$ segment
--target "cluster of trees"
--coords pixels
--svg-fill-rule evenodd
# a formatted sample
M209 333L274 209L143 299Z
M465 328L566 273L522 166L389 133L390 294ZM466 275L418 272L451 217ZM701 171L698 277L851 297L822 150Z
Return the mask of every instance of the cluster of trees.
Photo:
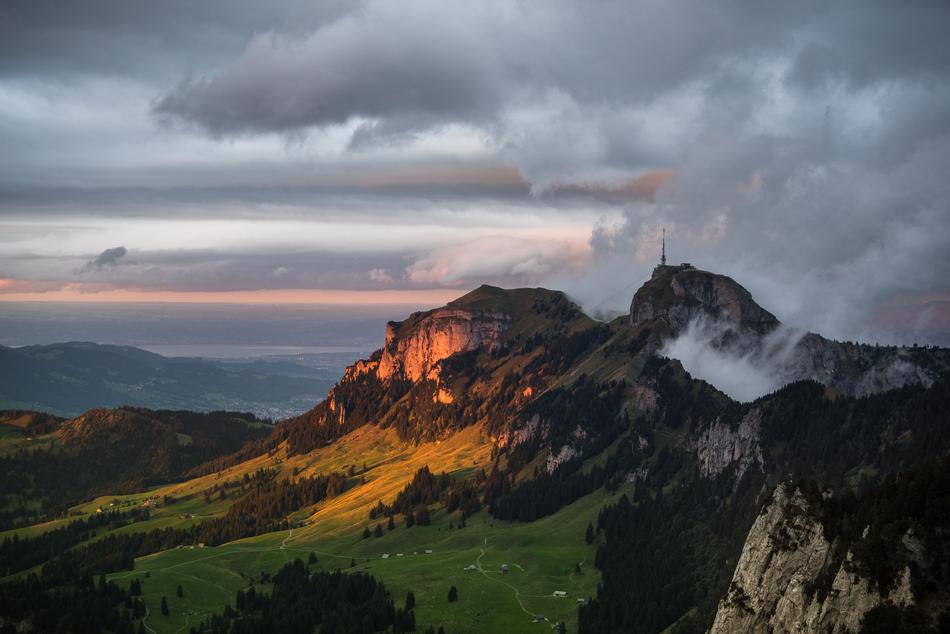
M392 528L392 517L397 514L404 514L408 526L415 524L426 525L430 523L429 505L441 502L449 513L461 509L464 517L477 512L481 506L478 493L478 482L454 478L445 472L433 474L427 465L420 468L414 475L412 480L399 492L391 505L386 505L380 500L378 504L370 510L369 518L373 520L384 517L390 517L390 528Z
M318 572L311 574L306 565L298 559L280 569L273 577L273 586L270 593L258 592L252 587L246 591L239 591L235 600L236 609L227 606L222 614L216 615L192 630L196 634L249 634L260 633L275 634L319 631L323 634L370 634L381 631L408 632L415 631L415 618L412 609L396 609L384 585L366 573Z
M714 481L692 476L689 481L665 494L661 486L652 495L644 485L638 485L634 502L624 495L615 504L603 507L593 531L602 536L595 555L595 564L602 572L602 584L596 597L579 608L579 631L583 633L634 632L658 632L678 621L676 632L703 632L730 580L746 533L757 511L756 496L762 485L761 475L748 473L735 489L733 480L726 476ZM683 618L695 606L695 611Z
M149 520L149 510L140 508L125 512L115 511L96 513L85 518L72 521L65 525L28 539L22 539L16 534L12 537L6 537L0 545L0 577L4 577L40 564L53 558L70 548L95 536L98 529L112 530L139 521Z
M0 585L0 634L14 634L21 631L20 624L28 631L43 632L71 632L77 634L97 634L110 631L115 634L132 634L145 631L141 619L146 612L144 603L140 597L101 577L97 584L67 553L60 557L58 565L44 567L40 574L32 573Z
M859 483L852 482L851 475L862 466L873 467L862 471L885 473L907 469L950 451L950 373L946 373L929 388L917 385L861 398L830 398L825 387L815 382L801 382L790 384L758 403L762 413L762 443L769 448L772 459L781 462L790 477L814 479L839 491L856 484L859 491L874 483L869 479Z
M224 517L200 523L191 529L194 535L191 541L214 545L288 527L288 514L340 494L345 490L346 478L343 474L334 473L293 480L276 478L273 471L258 470L250 480L248 493L234 502Z
M826 497L814 481L799 482L798 486L821 511L821 519L826 538L833 542L834 548L825 565L826 572L808 589L822 598L830 592L834 574L851 553L846 566L871 580L871 589L885 595L889 593L905 568L911 568L913 584L920 596L930 588L950 588L950 568L940 565L921 568L900 544L908 533L926 549L926 558L931 562L950 562L950 463L950 457L937 461L915 467L907 471L889 474L878 484L857 495L849 491L840 496ZM946 624L950 626L950 610L945 614Z
M394 377L384 382L379 380L374 373L362 373L346 377L333 387L333 399L326 399L309 412L280 423L266 442L267 447L275 447L286 439L292 453L299 454L312 451L364 424L380 421L383 414L395 405L413 387L411 382ZM378 359L380 354L378 350L371 358ZM332 411L331 406L339 409Z

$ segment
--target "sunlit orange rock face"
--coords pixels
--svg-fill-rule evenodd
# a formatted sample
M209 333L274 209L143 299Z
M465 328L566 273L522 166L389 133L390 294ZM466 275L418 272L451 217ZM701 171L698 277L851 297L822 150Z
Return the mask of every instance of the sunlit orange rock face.
M417 323L404 328L405 323L388 323L386 340L376 373L380 379L386 379L398 373L414 382L423 379L438 380L437 363L453 354L484 348L493 348L511 321L504 313L490 312L474 312L450 309L436 311L424 317Z

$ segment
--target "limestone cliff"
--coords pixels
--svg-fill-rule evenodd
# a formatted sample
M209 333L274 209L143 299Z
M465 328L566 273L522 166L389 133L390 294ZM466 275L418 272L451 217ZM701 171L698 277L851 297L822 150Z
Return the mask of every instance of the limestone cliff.
M443 308L403 322L391 322L387 325L386 340L377 368L378 378L387 379L395 374L416 382L422 378L437 379L436 363L455 354L480 349L490 349L494 347L511 321L509 316L500 312L488 312Z
M916 604L910 567L905 565L889 588L881 589L856 565L851 550L845 550L844 556L835 556L841 545L828 538L820 501L792 484L780 484L775 490L772 500L761 512L748 534L727 595L721 600L710 633L717 634L744 632L859 632L866 614L875 607L885 605L902 609ZM909 562L919 557L906 539L904 544L894 544L893 548L905 550Z
M761 414L759 409L752 409L742 419L735 430L718 419L703 431L696 443L696 453L699 460L701 474L705 477L713 477L735 464L737 481L753 464L761 470L763 462L760 440Z

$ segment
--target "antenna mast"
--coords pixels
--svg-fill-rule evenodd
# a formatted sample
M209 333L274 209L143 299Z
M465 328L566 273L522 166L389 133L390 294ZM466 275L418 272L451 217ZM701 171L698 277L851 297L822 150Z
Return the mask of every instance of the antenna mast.
M660 263L662 267L666 265L665 244L665 226L662 231L662 244L661 259Z

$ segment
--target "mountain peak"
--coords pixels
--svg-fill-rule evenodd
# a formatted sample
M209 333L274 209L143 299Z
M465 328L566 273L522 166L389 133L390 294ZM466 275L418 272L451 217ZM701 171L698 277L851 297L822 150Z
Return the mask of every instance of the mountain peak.
M682 330L694 318L702 316L728 320L744 328L760 333L771 331L780 323L776 317L755 302L748 290L727 276L697 269L687 262L679 265L660 265L655 268L651 277L635 294L631 304L630 319L632 326L656 319L661 319L666 322L676 331Z

